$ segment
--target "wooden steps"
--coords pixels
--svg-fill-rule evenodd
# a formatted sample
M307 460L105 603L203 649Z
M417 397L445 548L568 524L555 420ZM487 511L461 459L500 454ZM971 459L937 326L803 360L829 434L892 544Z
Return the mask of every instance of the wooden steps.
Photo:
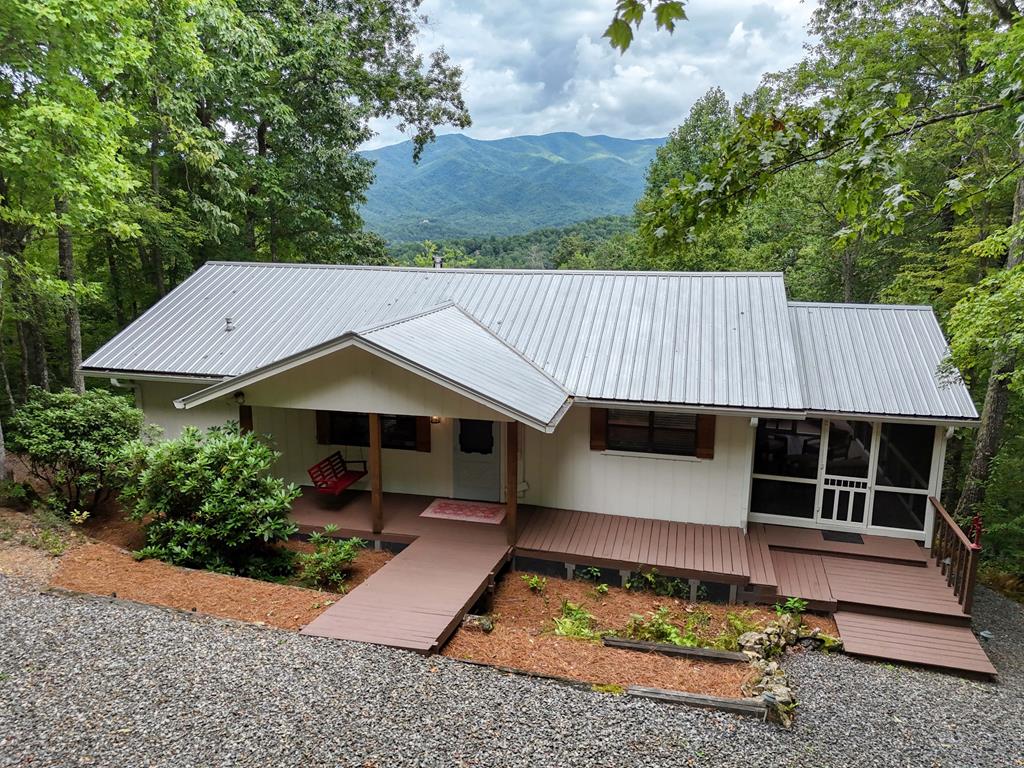
M887 616L868 615L842 609L833 614L846 652L855 655L927 666L994 677L997 673L970 628Z
M778 596L780 600L793 597L805 600L811 610L833 611L836 607L836 600L831 590L822 557L818 555L777 550L773 550L771 556L778 581Z

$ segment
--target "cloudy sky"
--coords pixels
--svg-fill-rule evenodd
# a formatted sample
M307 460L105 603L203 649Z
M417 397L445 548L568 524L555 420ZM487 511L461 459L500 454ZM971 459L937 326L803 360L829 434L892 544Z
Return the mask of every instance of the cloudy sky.
M673 35L655 31L653 22L644 24L624 57L613 50L601 36L612 16L615 0L425 0L421 10L429 17L419 40L424 52L442 46L464 70L464 95L474 123L465 133L479 139L563 131L633 138L664 136L683 119L694 101L714 84L722 87L732 101L756 86L763 73L783 69L798 60L807 39L805 27L814 6L813 0L774 0L755 4L741 0L691 0L687 5L688 20L680 24ZM383 120L374 126L379 133L365 148L388 145L405 138Z

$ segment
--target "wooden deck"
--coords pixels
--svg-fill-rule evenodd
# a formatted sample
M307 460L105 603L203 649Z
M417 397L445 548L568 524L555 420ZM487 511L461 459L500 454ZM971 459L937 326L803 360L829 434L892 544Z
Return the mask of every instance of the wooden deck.
M851 654L886 660L890 660L988 676L996 676L996 670L987 657L971 630L967 627L933 623L887 616L880 616L847 611L838 611L834 615L846 651Z
M516 547L508 548L504 527L419 517L434 497L384 493L383 532L374 537L369 492L349 492L336 502L307 492L293 505L293 517L304 534L336 524L339 536L357 536L408 545L399 555L303 631L430 652L440 647L509 557L514 556L631 571L654 569L664 575L737 586L741 599L769 604L791 596L807 600L811 608L845 615L841 636L852 639L851 653L925 664L927 637L935 638L935 649L954 642L958 651L945 657L951 669L962 654L967 672L978 672L984 652L968 628L970 620L927 551L910 540L861 535L859 541L835 540L814 529L752 524L748 530L531 506L520 506L520 527ZM883 618L907 622L886 639ZM900 642L901 634L918 639Z
M660 574L687 579L702 579L730 584L748 584L751 572L745 533L739 528L704 525L595 513L524 506L520 508L523 521L515 551L518 556L627 570L656 569Z

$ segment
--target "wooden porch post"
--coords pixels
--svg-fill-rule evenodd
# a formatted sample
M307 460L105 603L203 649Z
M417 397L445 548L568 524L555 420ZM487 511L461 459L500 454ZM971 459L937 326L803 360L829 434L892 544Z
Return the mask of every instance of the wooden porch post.
M374 534L381 534L383 526L382 472L380 415L375 413L369 413L369 455L368 468L370 477L371 489L372 519L372 529Z
M517 421L507 422L505 451L506 465L506 485L505 490L506 502L506 527L508 544L513 547L516 543L518 530L517 519L518 473L518 439L519 425Z

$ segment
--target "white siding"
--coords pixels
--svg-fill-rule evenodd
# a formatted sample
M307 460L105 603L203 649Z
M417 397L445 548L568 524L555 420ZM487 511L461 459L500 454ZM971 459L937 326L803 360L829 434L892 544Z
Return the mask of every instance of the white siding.
M523 467L529 488L521 497L524 502L544 506L667 520L745 527L748 508L754 433L748 417L717 417L714 458L709 460L639 457L589 450L589 409L575 406L564 418L554 434L548 435L525 429Z
M717 417L714 460L638 457L589 450L589 409L573 406L553 435L521 427L520 479L528 488L519 494L521 503L649 518L744 527L747 519L754 434L748 417ZM385 491L447 496L452 494L453 419L447 415L431 427L431 453L384 449L382 470ZM276 449L282 453L276 472L293 483L308 483L307 469L336 448L316 443L314 411L306 408L278 408L256 405L253 409L253 430L272 436ZM185 385L146 383L142 384L142 403L149 421L163 425L168 436L177 435L185 424L208 426L237 418L237 406L220 401L185 411L175 409L172 400L195 389ZM348 459L366 458L366 447L341 448ZM344 405L322 400L327 408L357 410L347 398ZM412 408L413 414L424 415L422 408ZM377 404L379 412L393 412ZM365 479L356 488L368 487Z
M174 405L174 400L203 388L203 384L192 384L155 382L145 381L136 384L136 402L144 411L147 422L161 426L163 430L163 436L169 438L177 437L185 425L193 425L203 428L222 425L229 420L238 420L238 408L235 403L228 401L215 401L187 411L177 409Z

